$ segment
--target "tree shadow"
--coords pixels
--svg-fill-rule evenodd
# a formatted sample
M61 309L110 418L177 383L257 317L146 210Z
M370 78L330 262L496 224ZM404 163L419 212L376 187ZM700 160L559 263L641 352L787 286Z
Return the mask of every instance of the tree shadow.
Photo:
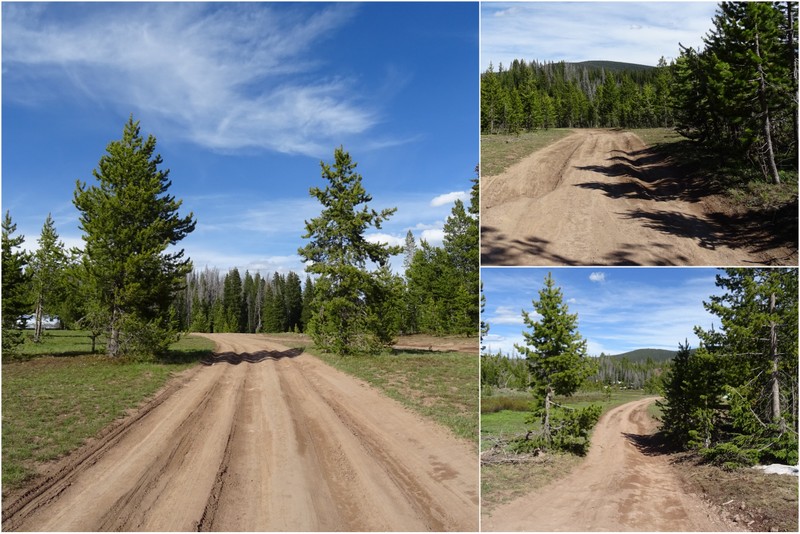
M303 353L303 349L299 348L294 348L283 351L261 351L250 353L239 354L231 352L218 353L207 355L199 361L202 364L208 366L220 363L224 363L232 365L237 365L244 363L256 364L267 360L271 360L275 361L286 358L294 358Z
M483 226L481 230L481 266L527 266L554 265L587 266L603 265L612 266L635 266L643 263L633 258L641 257L642 245L627 243L619 243L613 251L607 253L598 261L582 261L553 252L551 242L534 236L524 236L513 238L493 227ZM654 243L648 245L648 265L662 266L685 265L689 264L689 259L684 255L676 253L670 245Z
M722 189L716 182L698 178L695 165L674 157L671 152L659 147L649 147L633 151L612 150L613 156L608 158L609 164L578 167L578 169L597 173L614 178L628 178L625 180L611 183L603 182L586 182L576 187L601 190L611 198L631 198L645 200L680 200L696 203L709 196L722 193Z
M720 213L713 213L705 218L690 214L666 211L637 209L625 214L625 218L639 220L644 226L663 233L696 240L701 247L711 250L721 246L726 246L732 249L744 249L761 254L783 247L788 246L796 251L797 245L796 241L788 240L784 233L773 233L770 225L756 217L745 215L731 215ZM779 262L781 258L776 258L774 262Z
M653 434L645 434L623 433L623 437L645 456L660 456L673 454L680 451L676 447L667 440L665 435L661 432L657 432Z

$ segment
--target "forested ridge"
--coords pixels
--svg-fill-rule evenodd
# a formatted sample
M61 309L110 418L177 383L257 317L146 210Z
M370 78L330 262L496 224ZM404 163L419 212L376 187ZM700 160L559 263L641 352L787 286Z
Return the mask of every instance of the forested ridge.
M744 167L756 169L769 181L775 183L796 178L798 145L797 2L722 2L713 21L714 27L703 39L705 46L697 50L675 43L676 59L669 63L662 57L655 68L646 69L607 62L568 63L515 60L509 65L492 65L481 75L481 130L482 134L515 133L551 128L641 128L654 127L673 128L721 161L737 161Z

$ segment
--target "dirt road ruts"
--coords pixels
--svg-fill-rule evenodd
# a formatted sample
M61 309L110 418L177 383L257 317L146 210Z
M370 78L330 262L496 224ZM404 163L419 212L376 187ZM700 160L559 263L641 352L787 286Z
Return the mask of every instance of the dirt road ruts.
M66 468L13 502L3 502L3 530L266 531L373 531L476 530L478 526L477 451L437 425L419 417L366 384L328 366L312 356L268 341L257 335L217 334L208 336L218 344L214 358L185 379L185 384L146 408L110 436L101 439Z
M613 409L602 417L595 428L590 449L584 462L565 478L495 509L482 520L482 531L728 531L733 527L721 521L697 496L686 494L666 458L658 453L648 438L655 430L655 422L647 413L647 407L655 398L645 398Z
M615 130L590 130L579 130L518 162L501 175L484 177L481 184L481 265L706 265L711 266L796 263L796 244L793 251L781 246L765 225L720 210L719 204L700 185L689 182L668 158L651 150L634 133Z

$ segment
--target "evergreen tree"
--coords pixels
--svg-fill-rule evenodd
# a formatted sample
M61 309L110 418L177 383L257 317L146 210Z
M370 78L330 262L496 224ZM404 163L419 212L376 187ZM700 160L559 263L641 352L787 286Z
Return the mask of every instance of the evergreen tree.
M352 161L349 154L340 147L335 150L333 166L321 162L322 176L328 183L325 188L313 187L309 193L318 200L323 208L320 216L306 222L306 232L303 237L311 241L297 252L308 262L307 271L320 276L315 287L315 311L309 323L309 332L317 345L325 350L340 354L359 352L370 352L391 342L394 333L375 329L376 319L373 315L383 304L372 300L385 294L381 287L385 278L369 270L369 264L385 267L391 256L402 252L402 248L380 243L371 243L365 239L365 231L372 226L379 230L382 222L392 215L397 209L385 209L378 213L367 205L372 199L362 185L362 176L355 171L356 163Z
M301 282L299 276L295 273L290 271L286 277L284 291L284 300L286 312L286 331L301 331L301 320L303 301Z
M21 320L22 315L29 311L30 304L27 289L28 278L24 269L28 262L28 255L20 249L25 236L13 236L17 227L12 221L9 210L7 211L2 223L2 348L3 354L14 355L17 346L22 342L22 335L19 331L22 325Z
M798 282L796 269L728 269L717 277L717 285L725 290L724 294L710 297L705 306L712 313L719 317L722 324L722 332L706 331L697 327L696 333L719 359L722 376L720 380L730 400L731 423L718 438L719 443L732 443L751 461L774 461L789 463L797 461L798 314ZM732 448L723 446L728 454Z
M80 212L80 222L85 244L85 261L89 282L94 288L93 295L107 312L109 337L106 350L111 357L128 352L152 353L166 348L173 330L168 311L174 294L185 282L185 277L191 270L191 261L184 258L184 251L167 252L167 248L178 243L195 228L193 214L181 218L177 212L182 203L167 193L171 183L168 179L169 171L157 169L163 160L155 153L156 139L151 135L146 140L141 137L139 124L131 117L125 125L122 140L110 142L93 175L99 184L93 187L77 181L74 203Z
M33 342L41 342L43 318L45 314L54 312L63 292L63 278L67 260L66 254L63 243L59 241L59 237L50 214L48 214L38 241L39 246L37 250L32 256L29 264L32 294L32 299L34 303L34 333Z
M245 332L245 314L244 312L242 282L238 268L234 267L229 272L225 278L223 286L223 306L225 319L223 332Z
M698 446L705 447L709 446L716 427L719 423L719 413L722 391L721 377L719 373L719 362L703 345L696 351L691 351L687 342L681 344L664 381L663 391L664 401L657 401L662 410L662 429L672 441L684 447Z
M310 320L313 315L314 289L314 285L311 277L307 275L305 283L303 287L302 298L301 327L302 332L306 332Z
M524 324L531 330L522 332L526 345L515 345L516 350L526 357L532 378L532 389L537 402L544 407L541 412L543 428L543 439L549 446L554 440L551 425L551 412L554 395L571 396L592 372L592 368L586 354L586 342L577 330L577 314L569 314L568 307L563 301L563 295L549 273L544 282L544 287L539 293L539 301L533 301L534 311L542 318L537 321L532 314L522 310Z

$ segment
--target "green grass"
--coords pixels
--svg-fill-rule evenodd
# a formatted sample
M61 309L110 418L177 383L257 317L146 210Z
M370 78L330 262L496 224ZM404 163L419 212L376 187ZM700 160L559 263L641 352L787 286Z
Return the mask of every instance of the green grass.
M32 357L44 355L59 356L71 356L91 353L92 345L89 332L78 330L45 330L43 335L42 342L36 343L32 342L33 330L23 330L24 343L18 347L19 359L28 359ZM105 350L105 336L97 338L96 352L101 353Z
M671 128L641 128L628 130L634 133L647 145L652 147L660 145L665 145L684 141L687 139Z
M422 350L401 350L372 355L356 356L338 356L326 353L312 347L307 350L333 367L364 380L413 410L440 423L451 430L457 435L477 444L478 428L478 359L476 355L454 352L430 352Z
M80 344L80 336L74 333L55 332L40 345L35 345L39 356L26 361L2 364L2 483L4 488L19 486L36 473L38 464L55 459L73 450L130 409L137 406L163 386L172 374L190 367L213 348L213 343L206 339L186 337L171 347L170 355L162 361L143 362L122 359L114 360L102 355L77 354L76 343Z
M516 162L533 153L565 137L572 132L568 129L550 129L524 133L517 135L481 135L481 177L498 175Z
M491 405L497 402L490 397L481 399L481 437L499 437L508 438L525 433L529 430L538 428L540 424L538 421L530 425L525 422L529 415L529 408L532 398L529 394L524 397L515 396L512 405L516 408L512 410L506 409L493 412L484 411L483 405L487 403ZM580 391L568 398L564 397L556 397L555 402L574 408L583 408L595 403L600 404L604 413L613 408L648 395L641 391L627 390L619 390L608 394L601 392L584 392ZM503 396L499 399L509 399Z

